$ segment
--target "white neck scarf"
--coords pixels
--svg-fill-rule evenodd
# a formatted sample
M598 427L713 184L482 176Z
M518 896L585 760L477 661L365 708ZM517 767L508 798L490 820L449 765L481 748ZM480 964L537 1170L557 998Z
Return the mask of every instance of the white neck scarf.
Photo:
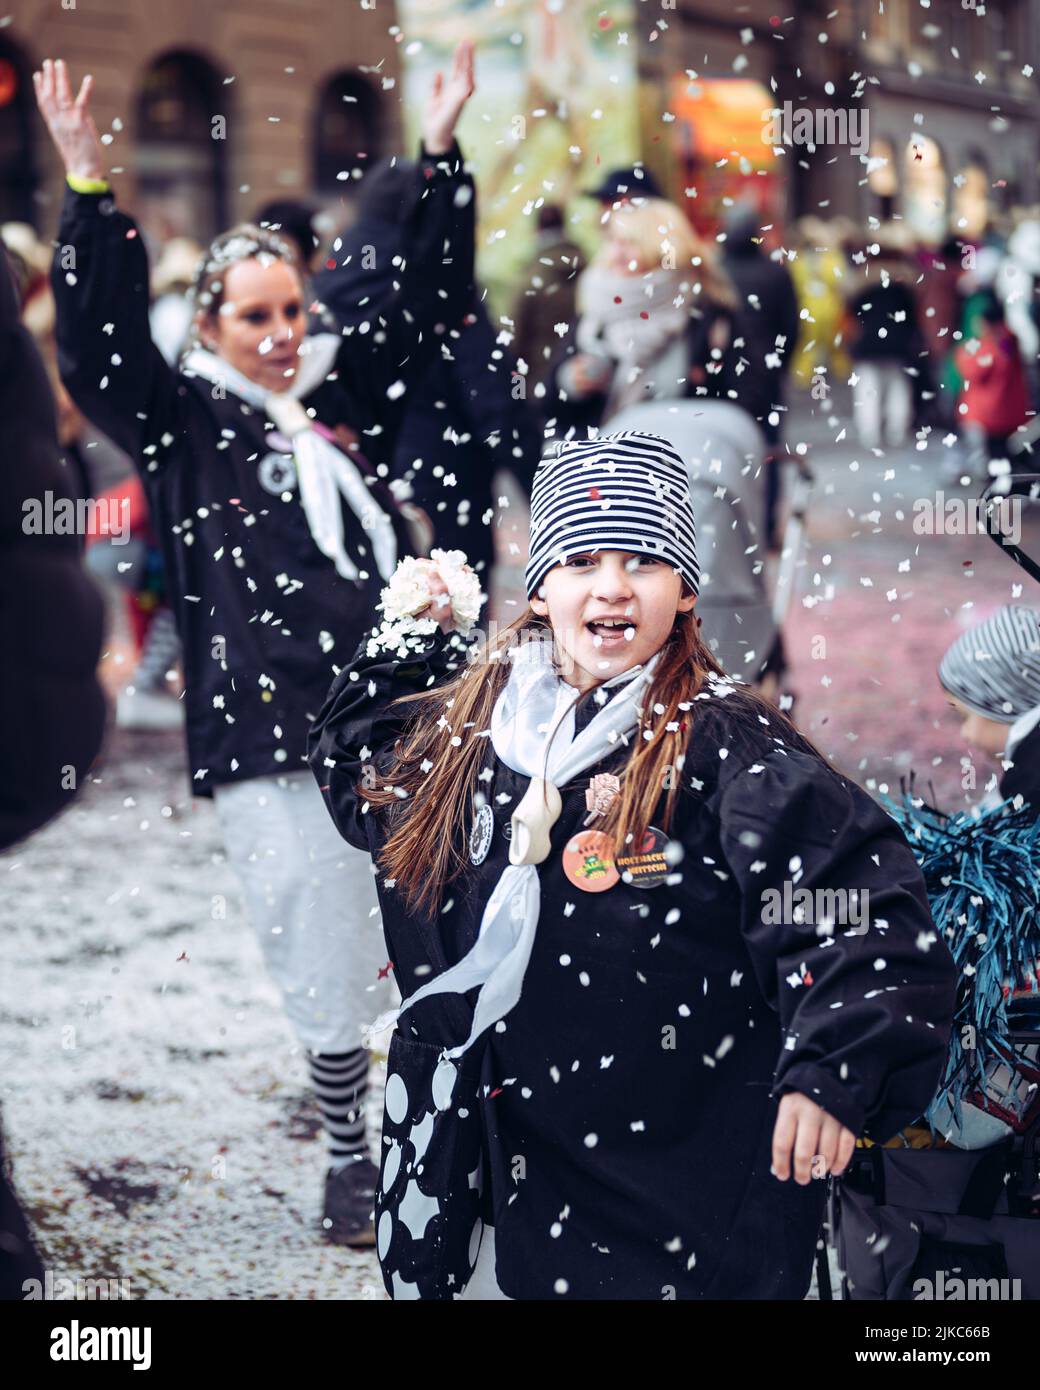
M220 382L253 407L263 410L281 432L291 441L302 503L311 534L320 551L334 562L338 573L347 580L359 579L358 568L345 553L341 496L370 538L375 563L382 579L389 580L397 562L397 543L389 515L383 512L353 461L314 428L312 421L298 400L325 380L342 340L336 334L321 334L306 339L302 347L296 376L283 392L270 392L245 376L219 356L197 347L184 360L184 369L212 382Z
M548 830L561 812L558 788L610 754L638 722L639 707L649 685L658 656L610 680L602 688L621 687L575 738L574 704L580 692L560 679L554 667L551 641L531 641L513 649L510 680L496 702L491 721L491 740L497 756L515 771L531 778L531 785L513 815L510 860L485 907L476 943L461 961L413 993L400 1007L399 1015L422 999L445 992L462 993L481 985L470 1034L465 1043L444 1052L449 1059L461 1056L489 1026L505 1016L518 1002L540 914L540 883L537 865L549 855Z

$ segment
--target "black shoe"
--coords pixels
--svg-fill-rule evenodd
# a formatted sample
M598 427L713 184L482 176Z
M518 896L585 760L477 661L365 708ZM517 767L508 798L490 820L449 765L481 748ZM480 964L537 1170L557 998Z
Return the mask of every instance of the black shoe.
M322 1223L325 1238L332 1243L358 1248L369 1248L375 1245L376 1237L373 1218L375 1191L378 1178L378 1169L366 1155L336 1171L329 1170L326 1178L323 1219Z

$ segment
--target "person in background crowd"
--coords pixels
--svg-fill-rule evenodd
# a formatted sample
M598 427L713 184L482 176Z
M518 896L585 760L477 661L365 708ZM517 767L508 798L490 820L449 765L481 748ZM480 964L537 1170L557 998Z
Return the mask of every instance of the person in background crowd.
M661 199L621 201L610 213L602 245L577 284L577 321L558 347L554 375L554 430L558 436L581 436L627 406L646 400L677 398L714 393L732 348L731 315L736 303L733 287L719 269L709 246L701 242L681 210Z
M559 343L558 324L570 325L575 318L577 281L586 264L583 252L566 234L563 208L547 202L536 213L536 236L533 256L520 273L520 289L513 308L515 338L512 346L517 358L526 365L526 396L541 415L545 415L547 388L551 374L551 361Z
M912 285L913 275L897 235L881 231L877 254L859 252L860 261L849 278L849 314L853 324L850 349L854 364L854 415L862 444L868 448L899 447L905 442L913 420L914 388L909 372L917 369L921 341L916 322L917 307Z
M737 303L733 326L735 343L745 363L737 388L736 401L760 424L769 450L766 466L766 530L770 549L780 549L778 522L781 483L780 462L786 381L799 331L799 307L792 276L783 261L771 258L760 247L759 213L748 204L737 203L726 217L722 267L736 289Z
M369 1063L361 1032L383 1005L386 987L372 876L363 855L346 855L305 764L307 732L334 670L346 662L371 622L381 584L412 540L384 483L405 398L473 294L473 187L454 137L455 122L474 88L472 44L459 44L449 79L437 74L422 118L423 142L407 218L402 293L385 318L372 318L367 333L305 338L307 300L294 251L272 234L246 224L232 229L213 242L193 287L195 346L175 372L149 338L147 253L133 220L115 206L101 141L89 110L90 76L74 98L64 63L47 61L33 77L40 109L67 173L58 242L76 251L77 273L70 279L57 261L52 270L60 367L68 388L86 414L132 457L146 489L183 648L189 769L194 793L213 797L229 857L242 883L248 914L306 1055L331 1146L322 1225L331 1240L371 1246L375 1172L369 1154L364 1111ZM337 444L340 423L364 444L365 454Z
M799 334L792 358L791 376L798 387L810 389L819 368L836 376L847 376L848 358L843 346L844 295L843 286L848 265L841 251L839 230L832 224L815 217L799 219L795 229L796 256L790 261L789 272L794 286L800 314Z
M541 435L535 410L514 389L521 378L509 347L501 345L480 296L474 293L437 356L426 368L422 381L403 411L391 465L391 485L399 497L423 509L433 529L432 543L442 549L463 549L487 588L494 562L493 477L501 468L512 473L526 498L541 451ZM375 313L385 314L401 303L403 219L416 176L415 162L394 158L374 166L361 186L357 220L334 242L335 265L314 277L313 288L323 320L353 331Z
M924 245L918 248L917 261L920 272L915 290L918 331L928 353L930 376L938 389L936 415L945 428L955 424L956 390L950 395L946 373L947 362L958 346L954 334L960 327L962 301L958 287L963 271L964 244L951 235L938 250Z
M1007 323L1018 341L1027 372L1031 403L1034 409L1040 410L1040 369L1037 364L1040 353L1040 214L1035 210L1022 209L1004 247L993 287L1004 304Z
M1008 462L1010 437L1026 422L1030 414L1028 381L1021 351L1017 340L1005 321L1003 306L995 293L990 292L981 298L969 329L970 336L956 352L956 366L963 383L957 407L959 421L966 430L973 430L984 439L985 454L991 474L995 463Z
M0 250L0 521L0 649L4 653L5 679L0 682L0 850L19 842L71 804L101 746L107 714L96 672L104 630L101 597L81 567L76 536L24 532L25 502L52 493L56 498L77 498L61 459L47 369L27 327L20 320L12 270L6 251ZM24 1282L44 1274L16 1197L0 1133L0 1300L24 1299Z
M169 600L162 550L154 530L142 481L135 472L102 493L87 538L86 562L88 569L124 603L126 625L131 645L132 674L116 699L116 724L122 730L146 732L182 728L185 710L175 686L180 653L175 614Z

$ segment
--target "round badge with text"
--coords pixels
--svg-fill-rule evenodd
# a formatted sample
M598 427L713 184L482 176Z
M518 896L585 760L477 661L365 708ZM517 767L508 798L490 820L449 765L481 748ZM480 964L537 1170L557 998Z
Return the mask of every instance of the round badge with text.
M625 849L626 853L616 856L615 863L623 881L633 887L648 889L656 887L664 882L670 870L665 853L669 838L660 830L652 826Z
M494 817L490 806L485 803L480 808L474 820L469 837L469 857L474 866L480 865L488 855L494 831Z
M591 892L601 892L611 888L619 881L620 876L614 862L611 839L600 831L582 831L568 841L563 851L563 867L568 880L582 891Z

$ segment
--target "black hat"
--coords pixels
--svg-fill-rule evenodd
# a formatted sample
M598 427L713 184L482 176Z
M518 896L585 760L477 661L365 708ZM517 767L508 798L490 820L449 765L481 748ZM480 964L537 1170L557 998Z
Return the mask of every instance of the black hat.
M586 191L586 195L604 203L632 197L661 198L663 194L653 174L640 163L635 165L617 168L607 174L598 188Z

